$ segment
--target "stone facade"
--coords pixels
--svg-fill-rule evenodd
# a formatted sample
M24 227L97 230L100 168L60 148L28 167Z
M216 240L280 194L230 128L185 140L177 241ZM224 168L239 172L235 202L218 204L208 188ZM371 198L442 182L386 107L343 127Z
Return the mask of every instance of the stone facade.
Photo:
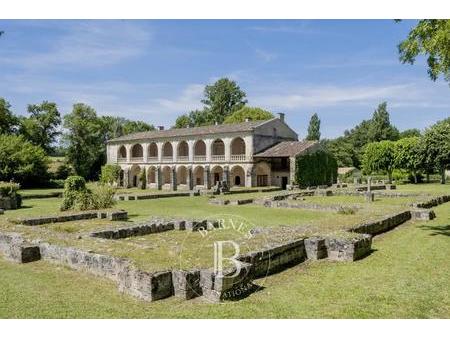
M147 177L146 181L148 187L163 190L193 190L210 189L218 182L225 182L228 187L243 187L268 186L273 185L282 186L293 181L295 172L294 157L283 160L275 158L258 158L257 155L271 147L283 142L292 141L299 143L297 134L284 122L284 115L267 121L251 121L233 125L220 125L204 127L164 130L135 134L111 140L107 143L107 163L120 165L121 169L120 178L118 184L125 187L139 186L141 173L145 170ZM308 142L307 147L311 146Z

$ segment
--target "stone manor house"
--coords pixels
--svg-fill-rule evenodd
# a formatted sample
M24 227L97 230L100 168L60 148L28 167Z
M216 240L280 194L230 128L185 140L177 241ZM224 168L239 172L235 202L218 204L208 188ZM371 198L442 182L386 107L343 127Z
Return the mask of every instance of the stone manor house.
M265 121L248 121L241 123L165 130L161 126L158 130L131 134L110 140L107 144L107 163L121 165L119 186L130 187L139 186L142 173L145 169L146 181L149 188L173 190L188 190L209 189L218 182L226 182L229 187L278 186L284 188L295 180L295 158L303 153L318 150L319 142L298 141L298 135L284 122L284 113L277 118Z

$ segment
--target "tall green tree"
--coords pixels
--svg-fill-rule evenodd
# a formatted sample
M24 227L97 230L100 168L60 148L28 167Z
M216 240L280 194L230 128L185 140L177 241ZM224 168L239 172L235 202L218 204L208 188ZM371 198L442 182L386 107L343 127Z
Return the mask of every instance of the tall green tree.
M307 140L312 140L310 141L316 140L316 141L320 140L321 133L320 132L320 120L316 112L311 117L308 128L308 133L306 139Z
M425 154L421 145L421 141L419 137L411 137L407 138L403 138L395 142L394 152L395 164L395 168L408 170L414 178L414 182L418 184L418 177L419 171L424 168L424 160Z
M185 114L178 116L173 127L174 128L185 128L193 126L193 124L188 114Z
M399 137L399 133L398 129L393 126L390 121L390 117L387 108L387 103L383 101L377 108L373 114L370 124L368 132L368 142L376 142L384 140L397 140Z
M102 116L98 118L103 126L104 140L106 141L118 137L134 133L155 130L154 126L145 122L141 121L135 121L127 119L122 117L108 116Z
M21 134L32 143L41 147L49 154L52 149L52 145L55 141L58 135L60 135L59 127L61 123L61 117L59 112L55 103L44 101L40 104L32 104L28 105L27 110L30 116L21 118L19 132Z
M68 161L73 167L77 175L81 176L87 179L96 179L99 173L101 166L105 160L103 126L94 109L89 106L82 103L73 104L73 111L64 117L64 128L68 131L64 136L67 143L67 157Z
M394 142L390 141L382 141L378 142L374 142L367 144L364 151L363 160L363 169L365 173L370 174L377 172L386 172L391 183L392 179L392 173L395 167L395 163Z
M0 134L0 181L14 181L20 183L22 187L35 187L43 185L48 181L49 177L47 170L49 162L44 150L40 147L32 144L25 139L22 135L14 135Z
M238 123L246 121L247 119L251 121L268 120L274 118L274 116L271 112L255 107L250 107L246 106L234 112L225 118L224 123Z
M441 175L441 183L444 184L446 179L445 174L445 169L450 166L450 118L438 122L429 128L425 130L423 138L424 148L425 146L426 161L429 163L434 163L435 166L439 171Z
M204 92L204 98L201 102L205 105L207 114L209 115L210 122L216 122L220 124L232 113L242 108L247 102L246 98L246 93L242 91L235 81L230 80L227 78L221 78L211 85L206 85Z
M350 167L354 166L354 162L356 161L356 157L355 150L350 142L344 137L340 137L331 140L327 139L320 140L323 148L333 155L336 160L339 167Z
M410 31L408 37L398 45L398 49L400 57L400 62L405 63L414 64L418 55L422 55L427 57L428 73L429 77L435 82L440 75L443 75L445 80L450 82L450 19L425 19L419 21L417 25Z
M19 120L18 119L13 113L10 109L11 107L8 101L7 101L3 98L0 97L0 134L11 134L16 132L17 130Z

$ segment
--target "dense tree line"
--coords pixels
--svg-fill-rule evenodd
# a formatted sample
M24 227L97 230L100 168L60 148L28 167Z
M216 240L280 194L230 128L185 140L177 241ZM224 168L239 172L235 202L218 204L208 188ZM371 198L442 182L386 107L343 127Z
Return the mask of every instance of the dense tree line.
M41 186L47 184L52 177L48 172L49 156L53 155L66 156L67 163L59 167L58 171L52 178L64 178L73 173L82 176L87 179L97 179L102 165L106 162L106 140L132 133L154 129L153 125L140 121L134 121L118 117L106 116L98 116L94 109L82 103L75 104L71 113L67 114L62 118L56 104L52 102L44 101L39 104L28 104L26 115L17 115L12 112L10 103L3 98L0 98L0 135L1 139L0 152L0 181L13 181L18 182L25 186Z
M370 143L365 147L363 159L363 169L366 174L370 174L374 172L385 172L391 181L392 173L394 169L407 170L413 178L415 183L419 183L419 178L421 174L428 175L433 172L438 172L441 176L441 183L445 183L445 169L450 166L450 117L445 120L440 121L425 130L424 135L419 137L415 136L401 139L397 141L383 141Z

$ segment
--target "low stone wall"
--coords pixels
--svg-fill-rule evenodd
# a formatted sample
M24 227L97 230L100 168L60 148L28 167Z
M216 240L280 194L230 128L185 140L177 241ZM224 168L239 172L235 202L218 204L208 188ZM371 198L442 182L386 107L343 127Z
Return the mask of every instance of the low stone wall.
M297 264L303 261L307 258L305 249L304 240L302 239L263 249L238 256L238 260L247 263L251 265L251 272L254 277L262 277L282 270L287 267Z
M376 196L384 197L388 198L409 197L428 196L428 194L414 193L397 192L391 191L376 190L371 192ZM368 191L361 191L347 190L345 189L341 190L337 189L339 190L333 190L333 194L335 195L344 196L359 196L364 197L367 192Z
M51 216L45 216L29 218L23 218L13 219L10 221L17 224L21 224L29 226L33 226L45 224L54 223L74 221L90 219L101 218L107 218L112 221L125 220L128 218L127 212L122 210L108 211L95 211L88 211L77 213L66 214Z
M31 244L27 242L22 238L20 234L14 233L5 234L0 232L0 252L8 259L18 263L27 263L35 261L40 260L40 251L38 246Z
M294 208L310 210L323 211L333 211L338 212L347 208L341 205L332 205L328 204L328 205L317 204L307 203L303 203L284 201L261 200L256 202L256 204L259 204L265 207L286 208ZM351 209L358 209L358 206L352 206Z
M396 189L396 185L392 184L382 184L380 185L371 185L371 190L394 190ZM367 191L368 189L367 185L363 185L361 186L356 186L355 189L357 191Z
M154 219L149 221L139 223L135 225L117 228L107 229L90 233L90 236L105 239L121 239L130 237L141 236L173 230L184 230L191 231L210 230L219 226L219 222L216 220L174 220Z
M35 199L54 198L58 198L63 197L63 192L50 192L46 193L42 193L30 194L22 195L22 198L23 200L28 199Z
M208 202L209 204L218 205L239 205L250 204L254 202L254 199L246 199L230 200L218 198L210 198Z
M305 238L304 242L306 254L308 259L315 260L317 260L325 258L328 256L327 249L325 241L325 239L320 237L313 237L309 238Z
M114 198L117 200L123 200L127 201L136 200L157 199L164 198L177 197L181 197L192 196L195 194L192 192L174 192L174 193L152 194L135 194L137 195L130 194L116 194Z
M352 232L375 235L390 230L399 225L411 219L411 213L409 210L397 214L391 215L383 219L377 221L361 224L354 227L349 230Z
M450 195L443 195L438 197L432 198L426 201L413 203L413 204L410 205L415 208L424 208L426 209L431 208L450 201Z
M45 243L39 243L41 257L45 260L56 263L66 265L76 270L80 270L88 272L97 276L105 277L115 281L119 281L119 275L123 269L130 267L130 262L125 259L94 253L71 247L67 247Z

